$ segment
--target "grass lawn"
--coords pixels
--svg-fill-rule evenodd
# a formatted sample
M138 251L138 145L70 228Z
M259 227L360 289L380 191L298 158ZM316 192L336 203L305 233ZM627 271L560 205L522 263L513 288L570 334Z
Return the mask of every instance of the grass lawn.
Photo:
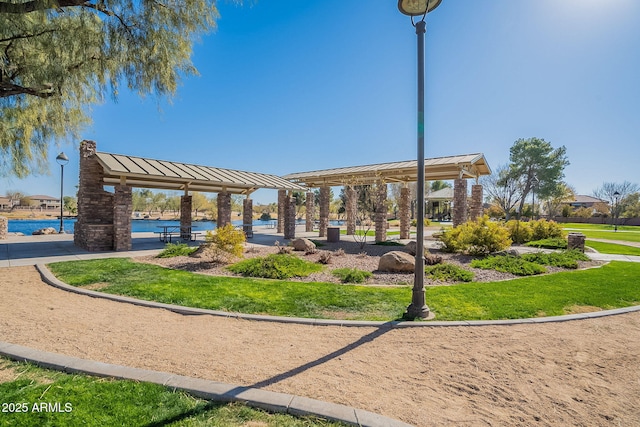
M590 240L586 240L586 245L592 248L601 253L609 254L630 255L640 256L640 248L632 246L603 242Z
M583 233L588 238L593 238L625 241L636 242L640 242L640 227L630 226L618 226L618 232L615 232L613 227L611 225L597 224L566 223L561 226L569 232L574 231Z
M16 380L0 382L0 395L2 399L2 412L0 416L0 425L29 427L34 426L205 426L231 427L251 425L277 427L339 426L344 424L329 422L312 417L298 418L282 414L272 414L242 405L214 403L193 397L185 393L154 384L92 377L84 375L73 375L40 368L30 364L13 362L0 357L0 371L12 372L11 377L17 376ZM39 411L41 403L59 405L56 412Z
M255 278L215 277L168 269L157 266L132 262L130 259L108 259L57 263L49 265L53 273L70 285L81 286L97 283L105 283L105 287L99 290L107 293L125 295L137 298L194 307L244 313L313 318L337 318L357 320L388 320L400 317L411 299L411 290L407 288L384 288L275 280Z
M614 231L614 226L610 224L600 224L578 223L561 223L560 225L564 228L576 229L576 228L593 230L610 231ZM636 226L631 226L619 225L617 230L623 231L627 231L636 232L640 233L640 227Z
M75 261L50 264L50 269L64 282L76 286L105 283L102 292L132 296L137 298L187 306L236 312L285 316L390 321L400 317L411 300L411 287L393 288L226 277L214 277L166 269L158 266L135 263L126 259L103 259L87 261ZM557 315L572 313L578 307L587 306L605 309L632 306L640 303L640 287L636 285L640 273L640 263L614 262L598 268L488 283L472 283L427 288L427 303L439 320L509 319Z

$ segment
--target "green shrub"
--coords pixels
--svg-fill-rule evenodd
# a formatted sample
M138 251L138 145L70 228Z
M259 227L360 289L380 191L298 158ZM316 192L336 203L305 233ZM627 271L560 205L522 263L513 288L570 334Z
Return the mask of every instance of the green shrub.
M340 268L332 271L332 274L340 279L344 283L363 283L374 275L370 272L361 270L354 268Z
M532 240L533 232L531 228L530 223L518 220L510 220L505 224L509 232L510 239L515 243L520 244L527 242Z
M505 272L520 276L526 276L540 274L546 272L546 269L542 266L533 262L527 261L520 257L508 255L501 255L497 256L492 256L482 259L476 259L471 262L471 267L485 269L491 269L502 272Z
M548 238L546 239L536 240L528 242L524 245L531 247L543 248L550 249L567 249L567 240L560 238Z
M175 244L169 243L165 245L165 248L156 256L159 258L167 258L181 256L189 256L198 249L195 247L190 247L184 243L179 243Z
M214 261L226 261L233 257L238 257L242 256L245 239L245 235L243 231L235 228L232 224L228 224L213 231L207 231L205 237L205 242L203 245L206 254L212 257Z
M226 268L233 272L248 277L256 277L276 279L285 279L293 277L304 277L310 274L321 270L323 266L298 258L297 256L289 254L272 254L265 257L260 257L243 260Z
M405 245L397 241L391 240L386 240L388 241L384 241L376 242L375 245L382 246L405 246Z
M427 218L424 218L424 227L429 226L431 225L431 221ZM412 219L410 223L410 226L415 227L417 226L417 221L416 219Z
M522 259L539 264L564 268L576 269L578 266L578 261L585 261L590 259L581 252L577 250L570 250L561 252L545 253L541 252L525 254L522 255Z
M270 213L266 212L263 212L260 217L259 219L262 221L270 221L272 219Z
M553 221L549 221L545 219L540 219L538 220L534 220L529 223L532 231L532 235L530 240L537 240L557 238L558 239L562 239L566 238L566 233L561 226L557 222Z
M486 215L474 221L469 221L461 225L450 230L443 231L439 238L444 246L444 250L448 252L462 252L474 255L484 255L503 250L509 247L512 243L509 237L509 232L504 226L497 222L491 220Z
M474 277L474 273L452 264L444 263L425 267L425 273L430 279L447 282L471 282Z

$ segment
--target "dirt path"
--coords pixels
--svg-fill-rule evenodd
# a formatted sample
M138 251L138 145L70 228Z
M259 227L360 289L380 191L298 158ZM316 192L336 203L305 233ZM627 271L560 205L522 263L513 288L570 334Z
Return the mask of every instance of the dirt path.
M162 310L139 307L67 293L43 284L33 266L0 269L0 339L25 346L105 362L163 371L306 396L359 407L421 426L560 426L640 426L640 313L582 321L535 325L508 326L387 329L304 326L217 318L206 316L184 316Z

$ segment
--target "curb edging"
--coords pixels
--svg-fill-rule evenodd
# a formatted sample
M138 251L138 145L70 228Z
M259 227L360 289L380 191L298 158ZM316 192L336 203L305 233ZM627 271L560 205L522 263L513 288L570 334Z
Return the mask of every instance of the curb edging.
M360 427L413 427L409 424L368 411L347 406L289 394L269 391L162 372L105 363L48 352L0 341L0 355L14 360L33 363L41 367L69 373L80 373L96 376L130 380L152 383L184 391L192 395L206 400L225 403L235 402L272 412L289 414L295 416L315 416Z
M165 309L183 315L208 315L246 320L261 321L319 326L368 327L382 328L433 327L478 326L496 326L549 323L590 319L630 313L640 311L640 305L600 311L567 315L534 318L499 320L438 321L360 321L302 318L234 313L222 311L188 307L143 300L129 297L103 293L69 285L57 279L44 264L36 264L36 268L45 283L60 289L82 295L135 305L144 307Z

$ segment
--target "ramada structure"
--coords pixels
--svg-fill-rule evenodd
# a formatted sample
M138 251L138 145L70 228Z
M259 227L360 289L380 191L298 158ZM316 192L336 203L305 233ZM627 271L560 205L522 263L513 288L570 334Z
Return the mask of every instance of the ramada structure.
M344 186L346 195L346 214L347 234L355 234L357 197L354 187L360 185L376 185L375 240L379 242L386 240L387 218L387 209L386 202L389 183L403 183L400 196L400 239L408 239L410 232L410 201L408 183L417 181L417 160L412 161L396 162L295 173L283 176L283 178L299 184L303 184L309 188L320 188L319 237L325 236L328 225L330 186ZM479 176L491 174L491 170L483 154L468 154L455 156L425 159L425 181L454 180L453 219L454 226L483 215L483 188L478 182ZM311 231L315 210L312 205L314 200L313 193L308 193L306 198L307 202L306 230ZM475 183L472 187L471 202L467 201L468 186L466 181L470 178L475 179ZM279 208L286 194L280 190L279 195Z
M400 210L400 238L409 238L410 222L410 202L408 184L417 180L417 161L400 162L295 173L280 177L271 175L100 152L96 151L96 142L84 140L80 145L80 173L78 197L78 217L74 233L74 244L90 251L102 251L106 250L125 251L131 249L132 188L146 188L184 191L181 201L180 228L191 228L191 191L217 193L218 227L231 223L231 194L246 195L243 204L243 226L246 232L251 231L253 205L250 195L259 188L278 189L278 216L277 233L284 233L285 240L295 238L295 207L294 192L307 192L306 230L311 232L315 217L313 188L320 188L319 225L319 237L326 236L329 221L330 187L345 186L347 196L347 234L355 234L356 220L356 197L354 185L376 184L375 241L386 241L386 213L387 183L402 183ZM482 154L425 159L425 180L454 180L453 221L455 226L482 214L483 191L477 180L480 176L490 174L491 170ZM470 203L467 202L467 182L469 178L475 179ZM113 193L105 190L104 186L113 186Z
M273 175L218 168L99 152L96 151L96 142L84 140L80 145L80 172L78 198L78 216L74 232L74 244L89 251L103 251L107 250L126 251L132 248L131 224L132 218L132 188L147 188L185 191L181 198L180 229L191 228L192 198L189 191L213 192L218 194L217 200L218 214L217 225L222 226L231 223L231 194L241 194L246 196L243 205L243 222L246 227L251 227L253 209L250 194L261 187L286 191L306 191L304 187ZM295 204L290 202L284 221L287 232L284 238L295 234ZM114 193L106 191L103 186L114 186Z

